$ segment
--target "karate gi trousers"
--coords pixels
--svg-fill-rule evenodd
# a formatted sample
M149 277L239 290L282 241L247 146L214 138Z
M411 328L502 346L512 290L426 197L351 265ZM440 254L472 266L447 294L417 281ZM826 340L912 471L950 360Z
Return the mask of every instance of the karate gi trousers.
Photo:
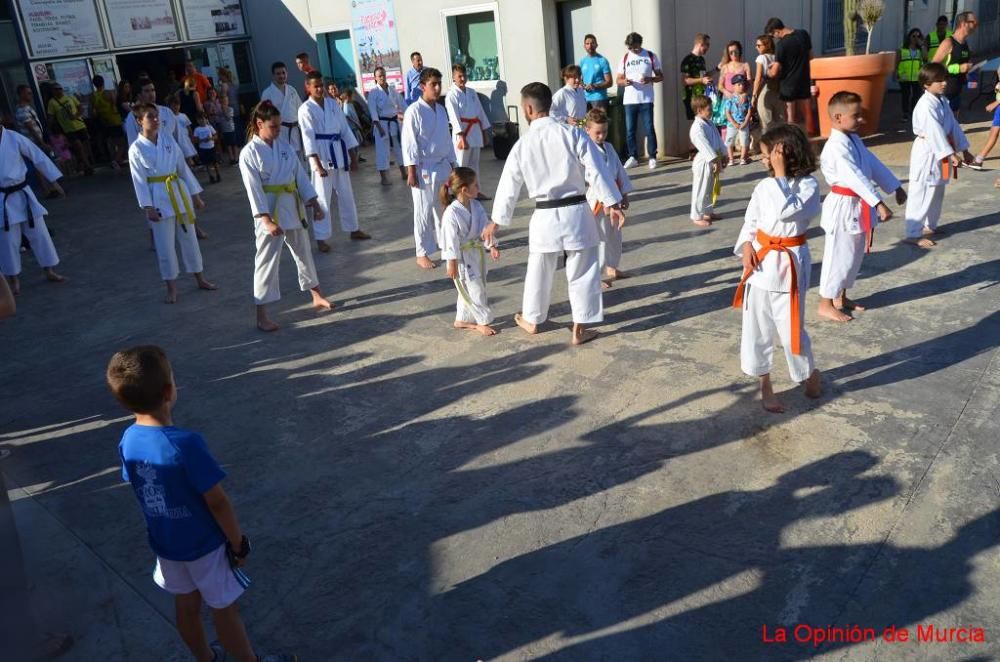
M385 171L389 169L390 152L395 162L396 166L401 167L403 163L398 122L393 122L381 121L383 127L386 127L387 135L383 138L377 130L373 130L375 142L375 149L376 169L379 171Z
M599 261L601 269L609 267L617 269L619 267L622 255L622 246L623 238L621 230L613 227L610 218L602 210L598 216L597 220L599 233L601 240L599 251Z
M704 162L695 161L692 165L692 194L690 214L690 220L696 220L713 213L714 205L712 201L712 193L714 181L714 175L712 171L712 162L708 161Z
M905 210L905 237L910 239L920 237L924 228L935 230L938 225L942 210L946 185L942 183L941 185L915 185L911 183Z
M464 150L459 150L456 144L454 151L455 157L458 166L472 168L478 175L480 168L480 159L482 147L469 147Z
M488 303L485 280L485 276L480 276L476 273L478 268L470 271L464 262L460 262L456 287L458 291L456 315L456 321L481 325L487 325L494 321L494 315ZM473 251L477 254L472 259L479 260L478 251Z
M436 163L418 166L417 171L418 187L410 189L413 202L414 237L417 257L429 256L437 251L440 244L440 225L443 212L438 197L438 192L441 186L446 183L451 171L451 165L446 161L440 161Z
M603 302L600 283L600 269L597 245L586 249L566 251L566 275L573 322L579 324L595 324L603 321ZM534 253L529 252L523 297L522 318L531 324L540 324L546 321L551 300L553 277L563 252Z
M281 298L279 279L279 270L283 244L288 247L296 265L300 289L304 292L318 287L319 283L312 255L308 230L304 228L291 230L284 229L283 234L276 237L271 235L264 229L263 224L259 219L255 219L255 236L256 248L253 289L255 304L262 305L277 301Z
M351 232L359 230L358 216L349 171L327 168L327 176L323 177L313 170L311 177L311 181L318 195L318 202L324 213L324 220L312 222L315 239L325 241L332 236L333 198L336 193L336 206L342 231Z
M158 260L160 273L162 280L169 281L176 280L179 275L179 267L176 246L180 246L180 253L185 273L201 273L203 269L203 262L195 226L194 224L186 224L183 230L174 216L163 217L158 221L149 223L153 236L153 242Z
M758 377L771 373L773 368L774 334L778 335L784 350L790 376L793 381L800 383L809 378L815 368L810 339L804 327L804 303L808 284L809 265L803 265L799 283L800 291L800 335L800 355L793 354L791 350L791 296L789 292L774 292L748 284L742 313L741 368L746 375Z
M33 254L40 267L47 268L56 266L59 262L59 258L43 217L39 216L34 223L34 228L29 227L28 221L11 224L8 231L4 231L0 223L0 235L3 239L0 243L0 272L5 276L16 276L20 274L22 268L20 251L22 235L27 237Z
M840 296L840 292L853 287L865 254L866 235L862 233L853 234L842 231L832 233L826 233L819 289L820 296L827 299L834 299Z

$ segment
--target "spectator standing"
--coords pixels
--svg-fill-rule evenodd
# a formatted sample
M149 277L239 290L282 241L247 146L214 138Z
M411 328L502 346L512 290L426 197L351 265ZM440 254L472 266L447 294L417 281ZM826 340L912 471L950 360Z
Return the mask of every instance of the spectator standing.
M311 65L309 55L305 52L301 52L295 56L295 64L299 71L305 76L317 69ZM308 89L304 88L307 99L308 97Z
M752 72L749 64L743 60L743 48L741 42L733 40L728 43L722 55L719 67L720 76L719 84L725 100L737 94L733 80L737 75L742 75L748 83L752 80Z
M51 147L45 142L43 126L33 106L33 93L30 86L25 84L21 84L16 87L16 92L18 100L15 109L15 119L17 131L26 137L47 154L51 154Z
M103 76L97 75L92 78L94 89L92 107L101 133L101 137L113 168L118 171L121 166L127 163L126 145L122 119L117 110L117 104L114 92L105 89L105 82Z
M897 52L896 63L896 78L900 87L901 97L902 121L908 121L916 104L922 93L921 87L918 81L918 75L921 68L927 60L927 52L921 31L917 28L913 28L908 32L901 49Z
M774 39L769 35L765 34L757 37L755 45L758 54L755 61L756 73L753 85L752 102L760 121L760 134L766 133L769 128L775 124L786 122L785 105L779 96L779 80L769 77L768 72L771 65L775 60L774 49Z
M80 105L76 98L70 95L66 95L62 86L57 82L51 86L52 95L47 106L47 112L51 120L65 135L85 175L92 175L94 171L93 160L90 143L90 137L85 124L80 114Z
M625 114L628 158L624 164L626 168L634 167L638 161L638 150L636 142L636 133L637 123L641 120L646 138L646 147L649 169L655 169L656 165L657 141L653 124L654 91L653 84L663 80L660 60L652 51L642 48L642 36L634 32L627 35L625 43L627 50L617 70L617 85L624 90L622 95Z
M927 55L928 61L933 61L937 50L942 42L948 37L952 36L952 32L949 28L949 20L947 16L943 15L938 17L935 30L931 31L928 35L927 46L928 44L928 51Z
M116 98L118 106L118 111L123 123L132 113L132 108L134 100L134 93L131 83L127 80L123 80L118 85L116 93Z
M597 52L598 42L594 34L587 34L584 39L584 48L587 54L579 63L582 73L582 82L588 109L597 107L607 111L609 107L608 90L613 84L610 65L607 59Z
M190 118L195 118L204 111L202 100L199 96L192 79L186 79L182 88L178 93L178 98L180 111Z
M410 58L412 68L406 74L404 85L404 102L408 106L419 100L422 95L420 84L421 73L423 69L423 64L422 55L418 52L412 52Z
M791 123L804 124L810 110L811 90L811 76L810 61L812 57L812 46L810 34L804 30L787 28L779 18L773 17L767 23L763 32L770 35L775 41L775 60L767 74L779 80L779 96L785 102L787 121Z
M204 75L198 71L193 61L189 59L185 61L185 75L181 83L185 84L189 81L192 82L197 93L200 101L203 102L207 99L208 92L212 87L211 81Z
M712 80L707 69L707 65L704 57L710 49L710 35L700 33L695 35L692 51L682 59L680 66L683 89L683 99L687 120L694 120L695 114L691 106L691 99L695 96L704 95L706 87L711 84Z
M231 70L225 67L219 67L218 72L220 97L224 97L228 98L230 107L233 109L233 119L236 129L238 145L242 145L241 137L243 132L241 125L241 111L239 101L238 86L235 82Z
M971 52L966 40L974 33L978 26L978 21L973 11L966 11L958 14L955 20L955 29L952 35L945 38L936 51L932 61L940 63L946 67L948 74L945 95L953 112L959 113L962 91L967 84L967 74L971 66Z

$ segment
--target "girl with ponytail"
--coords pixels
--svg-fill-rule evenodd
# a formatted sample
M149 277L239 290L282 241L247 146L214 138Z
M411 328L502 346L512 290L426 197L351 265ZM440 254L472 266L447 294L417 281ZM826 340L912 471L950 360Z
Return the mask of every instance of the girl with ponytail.
M442 259L447 261L447 274L454 282L458 293L456 318L453 328L474 330L485 336L494 336L497 332L490 325L494 318L486 295L487 249L494 261L499 260L499 249L492 241L485 245L481 238L482 233L489 222L486 212L477 199L479 192L476 171L466 167L456 167L438 191L440 203L445 208L441 223Z

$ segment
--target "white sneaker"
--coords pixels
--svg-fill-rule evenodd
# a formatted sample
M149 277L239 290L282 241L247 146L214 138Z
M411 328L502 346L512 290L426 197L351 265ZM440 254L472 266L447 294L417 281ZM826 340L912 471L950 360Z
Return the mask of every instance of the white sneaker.
M631 168L637 165L637 160L633 157L629 157L623 165L624 168L627 169Z
M648 162L648 167L650 170L654 170L657 166L657 159L655 158L651 158Z

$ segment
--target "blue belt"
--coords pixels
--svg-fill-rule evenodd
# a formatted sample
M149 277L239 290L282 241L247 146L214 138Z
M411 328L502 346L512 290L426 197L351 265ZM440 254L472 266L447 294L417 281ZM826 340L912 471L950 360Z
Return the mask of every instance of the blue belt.
M331 157L333 157L333 143L339 143L341 149L343 165L341 169L347 171L350 167L350 162L348 156L348 151L345 143L339 133L333 134L321 134L317 133L315 136L316 140L325 140L331 142Z

